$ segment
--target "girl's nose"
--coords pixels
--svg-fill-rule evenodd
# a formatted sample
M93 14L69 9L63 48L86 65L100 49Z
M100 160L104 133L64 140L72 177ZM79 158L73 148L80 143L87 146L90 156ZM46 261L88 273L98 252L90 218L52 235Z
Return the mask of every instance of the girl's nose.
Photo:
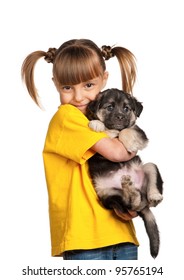
M81 90L75 90L74 97L75 101L79 102L83 100L83 95Z

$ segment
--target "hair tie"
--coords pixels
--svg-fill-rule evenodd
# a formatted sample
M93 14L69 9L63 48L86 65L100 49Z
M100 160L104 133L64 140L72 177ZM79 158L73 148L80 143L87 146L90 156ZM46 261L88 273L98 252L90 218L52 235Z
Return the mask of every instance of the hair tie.
M55 57L56 51L58 49L54 48L49 48L49 49L46 54L44 59L49 63L53 63Z
M107 60L114 56L113 51L112 53L112 48L109 46L103 45L101 49L102 55L105 59L106 60Z

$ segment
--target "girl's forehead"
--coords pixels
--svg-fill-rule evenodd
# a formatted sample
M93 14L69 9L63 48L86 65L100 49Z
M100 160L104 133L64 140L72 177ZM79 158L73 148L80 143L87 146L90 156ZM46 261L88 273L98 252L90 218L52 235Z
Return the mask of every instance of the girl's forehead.
M73 85L78 84L82 82L88 81L103 74L104 70L97 56L87 57L86 56L82 57L72 56L74 57L66 57L57 61L53 67L53 74L56 79L60 84L64 84Z

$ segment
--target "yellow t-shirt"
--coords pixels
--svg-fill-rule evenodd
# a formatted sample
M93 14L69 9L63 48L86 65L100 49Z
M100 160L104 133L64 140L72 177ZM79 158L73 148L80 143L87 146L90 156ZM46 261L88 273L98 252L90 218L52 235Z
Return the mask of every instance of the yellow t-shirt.
M47 184L49 201L49 209L52 251L52 256L61 255L65 250L86 249L90 249L108 246L124 242L131 242L139 245L135 234L135 230L132 221L128 222L123 222L110 210L105 209L100 203L89 177L87 160L94 154L90 149L97 141L108 136L104 133L94 132L88 128L88 119L76 107L69 105L61 105L56 113L50 122L45 142L43 153L46 180Z

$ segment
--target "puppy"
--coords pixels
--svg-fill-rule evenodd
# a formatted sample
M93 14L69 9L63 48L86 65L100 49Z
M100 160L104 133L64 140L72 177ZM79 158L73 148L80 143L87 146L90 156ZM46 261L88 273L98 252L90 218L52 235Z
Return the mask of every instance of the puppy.
M153 258L157 257L159 250L160 240L158 227L154 216L149 207L155 206L162 201L163 183L158 167L152 163L143 164L140 157L136 156L132 159L126 162L112 162L97 154L96 154L89 159L89 170L94 187L101 202L105 208L114 210L116 214L126 213L128 209L136 211L143 220L149 238L150 246L150 252ZM129 152L141 150L147 146L148 139L144 131L135 124L143 109L142 104L135 98L129 94L117 89L109 89L100 93L95 101L90 102L87 111L87 116L90 121L88 126L95 131L105 131L112 138L117 136Z

